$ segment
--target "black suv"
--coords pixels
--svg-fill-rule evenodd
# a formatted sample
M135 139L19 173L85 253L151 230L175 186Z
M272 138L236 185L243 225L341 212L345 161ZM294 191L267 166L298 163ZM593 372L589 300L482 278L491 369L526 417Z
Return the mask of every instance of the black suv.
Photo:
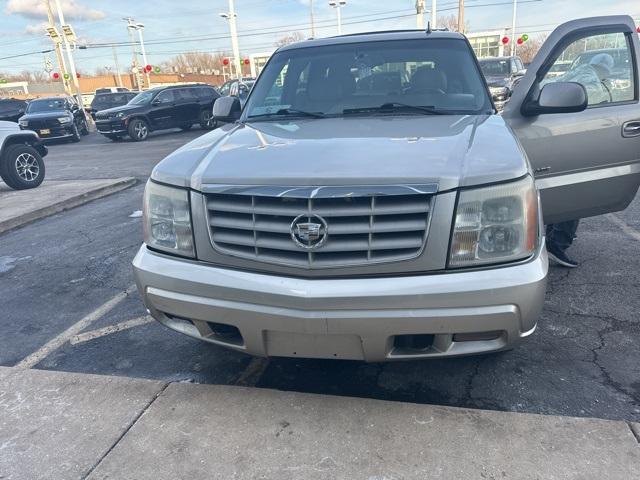
M20 117L18 122L21 129L26 129L36 131L42 140L70 138L74 142L80 141L81 136L89 133L87 121L84 112L73 98L61 96L62 97L50 97L34 99L29 102L24 115Z
M0 99L0 120L5 121L18 122L18 120L24 113L26 109L27 103L26 101L17 99Z
M136 92L119 92L115 93L104 93L96 94L87 111L95 121L96 118L96 113L103 110L120 106L125 105L136 96L139 94Z
M220 95L212 86L201 84L185 85L156 88L140 93L126 105L101 111L96 114L96 125L98 132L113 140L117 140L127 135L135 141L141 141L146 139L151 131L173 128L190 129L194 123L199 123L203 129L212 129L217 126L212 117L212 110L213 104Z

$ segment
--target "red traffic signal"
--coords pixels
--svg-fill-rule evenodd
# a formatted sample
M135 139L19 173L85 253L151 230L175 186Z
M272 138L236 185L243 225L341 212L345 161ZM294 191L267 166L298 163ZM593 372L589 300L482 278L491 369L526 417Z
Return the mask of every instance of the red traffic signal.
M517 39L517 43L518 45L522 45L524 42L524 41L521 37Z
M146 65L145 67L145 71L150 72L151 72L151 71L153 67L150 65Z
M228 66L230 62L228 58L224 58L222 62L224 66Z
M78 79L81 78L81 74L80 73L76 73L76 76Z
M638 27L636 28L638 29L636 29L639 34L640 32L640 26Z
M56 72L55 71L52 75L53 79L57 79L56 80L60 78L60 74Z
M506 37L503 37L501 41L505 45L509 43L509 37L505 36Z
M250 60L247 58L248 59L244 59L244 65L248 65L250 64Z

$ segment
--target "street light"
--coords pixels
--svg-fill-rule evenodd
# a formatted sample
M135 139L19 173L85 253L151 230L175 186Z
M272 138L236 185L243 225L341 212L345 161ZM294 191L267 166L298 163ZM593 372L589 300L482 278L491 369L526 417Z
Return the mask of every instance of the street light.
M229 21L229 25L232 43L233 58L233 62L236 73L237 78L240 79L242 78L242 71L240 61L240 57L236 25L236 16L234 8L234 0L229 0L229 12L220 13L219 16Z
M150 88L150 75L149 70L145 67L149 64L147 60L146 51L144 44L143 36L144 24L142 23L130 23L128 26L129 29L136 30L138 33L143 61L143 65L146 76L146 80L147 88Z
M329 5L335 9L336 9L337 17L337 24L338 34L341 35L342 33L341 9L343 7L347 4L346 0L331 0L330 2L329 0Z

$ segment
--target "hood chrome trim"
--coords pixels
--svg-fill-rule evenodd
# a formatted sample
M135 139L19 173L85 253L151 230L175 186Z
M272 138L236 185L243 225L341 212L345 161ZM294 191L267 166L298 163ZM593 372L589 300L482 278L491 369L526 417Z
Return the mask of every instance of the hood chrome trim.
M201 192L207 193L277 197L284 198L335 198L381 196L414 195L434 194L438 192L438 183L430 184L384 185L342 186L281 186L259 185L224 185L212 184L202 185Z

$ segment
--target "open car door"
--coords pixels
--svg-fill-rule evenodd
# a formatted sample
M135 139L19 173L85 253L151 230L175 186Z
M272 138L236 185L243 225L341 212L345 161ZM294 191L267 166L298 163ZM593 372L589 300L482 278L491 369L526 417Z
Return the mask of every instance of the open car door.
M632 201L640 184L640 119L639 86L640 43L633 20L627 16L609 16L574 20L559 26L548 38L516 87L502 115L518 138L530 161L541 196L544 220L548 224L622 210Z

